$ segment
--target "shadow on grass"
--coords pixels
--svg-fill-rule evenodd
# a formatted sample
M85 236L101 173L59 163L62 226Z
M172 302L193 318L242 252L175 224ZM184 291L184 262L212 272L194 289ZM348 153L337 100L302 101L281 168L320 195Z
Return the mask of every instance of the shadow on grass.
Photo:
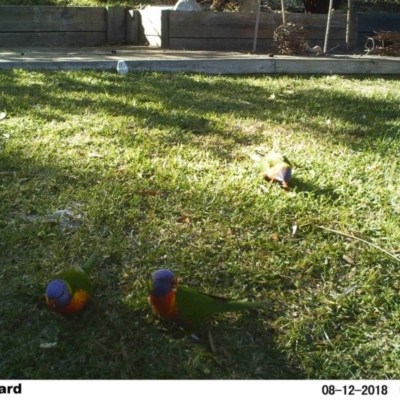
M341 143L357 151L362 151L366 139L376 140L381 137L397 139L399 134L397 121L400 110L399 104L386 94L378 103L374 97L362 96L357 92L334 90L335 80L323 88L314 86L315 78L311 77L298 84L294 81L290 86L281 85L273 78L255 77L253 81L246 83L234 77L219 79L180 74L175 75L155 73L136 73L121 77L111 73L89 72L79 77L73 74L48 72L37 76L43 82L23 87L12 76L13 72L7 72L8 77L2 85L6 93L22 95L24 100L18 106L20 113L28 108L39 120L56 121L67 121L72 116L98 113L107 116L129 117L133 120L136 128L165 129L169 134L157 136L159 145L169 145L175 141L180 143L199 145L203 137L217 136L231 149L235 144L256 145L265 141L261 126L248 133L227 124L231 118L251 119L269 125L289 126L314 136L317 141L330 144ZM207 147L218 156L225 157L220 143L214 146ZM5 100L3 107L10 109L16 108ZM351 77L361 84L366 78ZM92 101L94 94L99 94L99 101ZM379 79L384 82L387 78L378 77L367 80ZM388 151L378 147L375 151ZM266 79L271 85L262 84ZM46 91L46 86L53 88ZM382 126L386 127L382 133Z
M108 215L106 210L96 217L83 205L84 222L76 228L61 230L59 224L26 220L25 216L45 216L48 210L56 209L66 203L83 200L79 193L90 189L95 202L100 198L98 186L103 177L95 171L83 171L78 167L55 165L29 158L16 151L10 151L0 155L0 171L14 171L3 182L3 195L0 242L4 250L1 257L2 268L2 331L0 373L3 379L263 379L300 378L302 373L296 370L276 346L273 328L265 328L269 322L263 320L265 313L258 312L240 313L237 317L212 319L201 327L202 341L198 344L184 338L176 326L150 317L151 309L147 302L146 281L158 262L151 261L157 235L150 237L142 236L138 239L127 236L113 215ZM94 296L84 311L76 315L65 317L50 311L44 302L44 293L47 283L56 271L80 265L94 247L100 250L100 259L93 272ZM224 283L235 283L235 277L229 272L219 274ZM211 349L207 334L207 324L214 338L216 349ZM138 242L147 238L146 247Z
M49 310L44 301L42 287L15 290L7 299L6 304L13 307L13 320L4 319L3 338L1 345L2 355L0 372L3 379L297 379L304 378L299 370L288 361L283 352L279 351L275 341L275 332L273 328L264 329L260 312L252 311L231 318L217 317L199 327L200 343L184 337L175 324L167 321L160 321L157 317L149 318L144 306L132 306L121 300L123 290L114 277L114 284L119 287L114 292L110 291L110 282L101 277L103 266L99 265L94 275L95 295L83 312L70 316L61 316ZM212 345L208 334L212 333Z
M286 312L284 305L272 311L243 313L236 317L219 317L211 320L201 330L204 342L199 345L165 332L163 323L147 319L151 311L146 301L146 281L155 268L168 267L189 278L189 286L215 288L216 294L233 295L245 290L270 293L293 303L302 296L291 296L294 281L306 287L326 272L319 259L331 249L323 247L323 253L307 253L309 238L299 235L291 239L290 227L297 216L295 207L271 195L255 202L256 195L235 187L225 196L206 182L195 185L179 176L179 181L170 179L165 169L159 168L160 179L156 182L150 161L142 169L116 174L114 164L105 167L96 159L80 164L61 155L45 159L45 151L38 156L25 145L25 154L14 149L0 154L0 170L13 172L2 178L0 211L0 243L4 251L1 256L4 293L0 372L2 378L127 379L237 379L305 378L305 372L298 371L279 345L278 321ZM232 160L231 152L240 145L254 146L266 141L261 131L272 125L290 125L310 134L320 143L341 143L357 151L363 151L365 139L376 140L377 134L396 141L399 104L388 98L376 105L376 100L350 93L325 90L305 85L282 86L277 80L262 77L244 82L234 77L219 79L191 75L133 74L123 77L109 73L36 73L32 83L29 72L5 72L1 79L3 95L0 107L21 120L28 114L32 126L14 133L31 135L31 144L41 137L41 125L54 121L72 124L59 131L60 138L80 132L117 139L122 149L139 147L140 141L151 140L151 151L179 144L203 148L217 158ZM89 308L77 316L64 318L49 312L41 299L47 282L55 271L81 263L94 248L100 249L102 260L94 272L96 294ZM76 228L62 231L57 224L35 223L25 217L43 215L77 202L84 221ZM321 188L295 177L292 185L297 191L336 199L333 187ZM126 118L115 128L107 126L93 133L87 118ZM171 195L166 198L137 195L147 185L158 185ZM175 219L188 210L194 214L191 225L177 224ZM256 126L247 132L234 125L235 118ZM307 203L307 213L316 215L320 209ZM207 336L208 325L217 349L212 349ZM268 237L274 231L281 237L276 243ZM376 133L376 126L386 126L388 131ZM373 110L373 117L362 118L366 110ZM337 129L324 122L336 119ZM383 153L389 149L380 145L375 151ZM286 324L293 327L293 319L288 315ZM274 274L278 277L272 284L267 281ZM312 298L304 308L314 305ZM142 138L134 135L142 129ZM250 281L242 282L247 273Z
M293 177L290 183L291 190L295 190L300 193L301 192L306 192L311 194L316 197L322 196L330 199L334 201L341 197L335 190L335 188L330 186L321 188L311 182L302 180L298 178Z

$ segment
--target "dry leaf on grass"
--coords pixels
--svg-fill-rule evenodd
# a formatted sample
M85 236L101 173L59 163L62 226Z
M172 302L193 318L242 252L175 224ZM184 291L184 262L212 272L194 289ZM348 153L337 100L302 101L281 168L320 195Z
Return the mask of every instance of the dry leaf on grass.
M271 237L272 240L276 242L279 241L279 236L276 234L272 234Z
M356 289L357 287L357 285L353 285L355 286L352 286L348 288L343 291L343 294L346 295L350 293Z
M52 342L50 343L42 343L40 344L40 348L42 348L46 349L55 347L58 343L56 342Z
M350 256L344 255L343 254L343 258L342 256L343 260L344 260L348 263L352 265L356 264L355 263L355 261Z
M114 170L115 173L123 173L127 172L127 168L125 166L121 166Z
M145 196L161 196L162 194L162 192L161 191L151 190L142 190L144 191L139 191L138 194Z
M100 154L96 152L92 152L88 154L89 157L96 158L102 158L104 157Z
M176 219L176 222L181 223L189 223L190 221L189 217L186 215L184 215Z

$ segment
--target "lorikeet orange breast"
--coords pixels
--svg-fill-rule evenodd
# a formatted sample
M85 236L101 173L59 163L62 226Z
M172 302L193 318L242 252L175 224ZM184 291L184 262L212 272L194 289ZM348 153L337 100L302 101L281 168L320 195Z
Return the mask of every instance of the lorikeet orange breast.
M270 304L270 301L244 302L206 294L182 285L178 285L174 275L170 270L160 270L153 273L150 288L149 299L156 313L160 315L162 318L176 320L180 325L184 327L187 333L191 333L196 326L201 323L207 318L217 313L232 312L264 307Z
M178 307L176 301L176 292L177 282L172 272L165 270L161 270L164 272L158 271L153 274L153 281L150 285L150 289L149 300L157 314L166 319L178 319ZM154 286L154 280L156 283Z
M93 294L93 289L90 280L89 275L94 265L97 258L97 252L94 252L82 269L71 270L61 272L55 275L53 279L48 285L46 289L46 301L51 309L62 314L72 314L81 310L86 304L88 300Z
M176 295L173 290L162 297L153 296L151 293L149 297L152 305L155 310L162 318L169 319L178 319L178 308L176 302Z

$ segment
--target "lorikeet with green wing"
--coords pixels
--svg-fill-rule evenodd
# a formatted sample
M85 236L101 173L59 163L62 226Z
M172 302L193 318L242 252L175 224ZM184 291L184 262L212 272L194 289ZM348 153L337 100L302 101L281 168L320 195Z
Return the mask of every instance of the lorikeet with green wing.
M260 308L270 305L270 301L262 301L252 302L238 301L221 297L206 294L185 286L179 285L175 276L170 270L159 270L153 273L149 288L150 290L149 299L156 313L165 319L176 320L185 331L188 334L192 333L195 328L207 318L215 314L220 313L240 311L251 309Z
M82 268L64 271L57 273L47 287L46 292L46 301L50 308L55 311L62 314L72 314L78 312L84 307L88 300L93 294L93 290L89 276L95 264L98 255L99 254L95 251Z
M292 177L292 166L290 162L286 157L279 153L269 153L262 161L263 176L273 181L277 181L281 182L285 188L289 188L289 182Z

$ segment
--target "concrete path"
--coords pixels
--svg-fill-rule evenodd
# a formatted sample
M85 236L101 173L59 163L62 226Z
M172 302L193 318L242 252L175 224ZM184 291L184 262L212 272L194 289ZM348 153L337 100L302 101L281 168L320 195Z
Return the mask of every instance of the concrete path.
M330 56L309 56L301 57L275 56L226 52L192 51L182 51L166 50L141 46L111 46L109 47L91 47L57 48L37 47L17 48L9 49L0 47L0 69L65 70L90 69L115 70L119 60L124 60L131 71L188 72L211 74L239 74L252 73L275 74L285 73L312 74L400 74L400 58L361 55L347 56L334 55Z

